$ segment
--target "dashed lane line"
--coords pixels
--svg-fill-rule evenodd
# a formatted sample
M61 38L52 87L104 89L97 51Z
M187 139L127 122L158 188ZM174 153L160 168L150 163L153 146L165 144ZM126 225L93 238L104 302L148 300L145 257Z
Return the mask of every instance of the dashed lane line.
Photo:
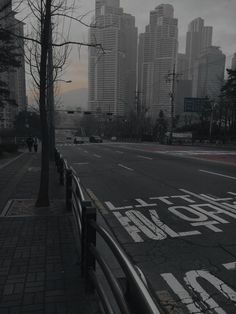
M119 154L124 154L124 152L120 151L114 151Z
M142 158L148 160L153 160L153 158L145 156L139 155L137 156L140 158Z
M86 162L73 162L74 165L88 165L90 163Z
M134 171L134 169L124 166L126 165L119 164L117 165L125 169L130 171Z
M204 170L200 169L198 170L201 172L206 173L214 175L223 177L231 179L236 180L236 177L234 177L218 173Z
M101 156L97 154L92 155L97 158L101 158Z

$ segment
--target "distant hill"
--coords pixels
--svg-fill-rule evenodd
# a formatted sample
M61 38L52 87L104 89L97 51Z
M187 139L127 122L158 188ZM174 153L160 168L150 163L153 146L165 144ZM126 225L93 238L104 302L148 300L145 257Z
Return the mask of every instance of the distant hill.
M74 90L63 93L59 98L59 106L61 107L65 107L68 109L75 109L79 107L83 110L87 110L88 93L88 89L86 88L81 88L83 89Z

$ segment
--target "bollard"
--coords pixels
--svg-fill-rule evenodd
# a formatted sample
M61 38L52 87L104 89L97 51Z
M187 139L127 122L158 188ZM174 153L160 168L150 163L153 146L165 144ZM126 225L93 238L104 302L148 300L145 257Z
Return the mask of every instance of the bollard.
M66 172L66 207L67 211L71 211L72 209L72 171L71 169L67 169Z

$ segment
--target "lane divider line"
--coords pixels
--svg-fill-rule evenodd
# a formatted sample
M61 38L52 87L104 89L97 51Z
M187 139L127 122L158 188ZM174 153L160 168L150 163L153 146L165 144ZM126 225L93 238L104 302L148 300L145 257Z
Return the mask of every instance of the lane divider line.
M125 169L130 171L134 171L134 169L124 166L126 165L119 164L117 165Z
M119 154L124 154L124 152L120 151L114 151Z
M101 156L96 154L94 154L95 157L100 158L101 158Z
M88 165L90 163L86 162L73 162L74 165Z
M149 160L153 160L153 158L145 156L139 155L137 156L140 158L141 158Z
M236 180L236 177L234 177L218 173L204 170L200 169L198 170L201 172L206 173L219 176L227 178Z

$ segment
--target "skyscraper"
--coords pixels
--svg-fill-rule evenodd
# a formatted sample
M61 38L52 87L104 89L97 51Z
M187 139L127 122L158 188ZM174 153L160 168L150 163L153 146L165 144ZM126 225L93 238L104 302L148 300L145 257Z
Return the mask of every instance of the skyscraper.
M202 98L208 97L210 99L216 99L220 95L220 91L224 81L224 77L225 63L226 57L218 47L214 46L210 46L203 50L201 54L195 64L193 83L193 97Z
M18 59L20 62L20 66L16 68L9 67L5 72L0 73L0 80L5 83L9 92L9 97L1 99L2 105L0 108L0 127L5 128L14 128L14 123L15 117L18 112L26 109L27 100L26 97L25 74L24 53L24 41L20 38L15 37L15 43L11 43L16 46L14 52L18 54ZM12 4L5 1L0 5L2 9L0 13L1 25L3 29L7 29L11 32L17 35L23 36L23 23L15 18L15 13L12 9Z
M96 0L95 18L92 24L89 35L89 42L92 44L100 44L102 49L91 47L89 49L89 67L88 71L89 89L89 108L94 112L108 112L117 115L123 115L134 105L136 85L136 71L137 49L137 29L135 26L135 19L132 15L124 13L119 0Z
M232 60L231 68L232 70L236 70L236 53L234 53Z
M199 57L202 51L208 47L212 45L212 34L213 30L212 27L208 26L204 26L204 21L203 19L199 17L190 22L186 38L186 54L188 61L188 77L191 81L193 78L194 69L195 65L195 62Z
M158 117L160 111L162 110L166 116L170 117L171 113L171 107L169 94L171 89L171 84L166 81L168 73L172 71L176 63L178 40L178 22L176 18L174 18L174 9L172 5L168 4L161 4L152 11L150 13L150 20L148 25L146 26L145 33L141 35L139 45L139 54L142 56L138 59L141 64L139 64L139 83L142 94L142 105L149 110L148 111L149 115L154 118Z
M177 66L178 80L176 85L175 104L175 112L178 116L179 115L183 114L184 110L184 98L193 96L192 95L192 80L188 80L188 59L186 55L187 54L178 53L177 58Z

